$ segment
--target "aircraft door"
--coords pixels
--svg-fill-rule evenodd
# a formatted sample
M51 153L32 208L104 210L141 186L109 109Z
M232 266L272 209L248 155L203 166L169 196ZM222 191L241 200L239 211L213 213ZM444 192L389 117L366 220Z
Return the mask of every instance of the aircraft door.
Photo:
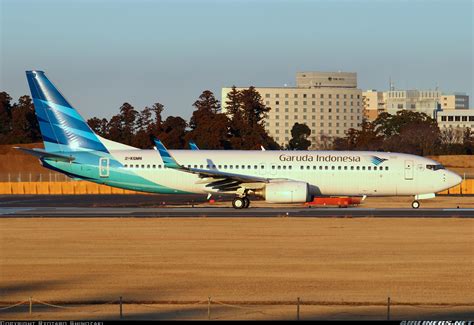
M99 161L99 176L103 178L105 178L109 177L109 167L110 161L109 163L109 158L100 158Z
M413 160L405 160L405 179L408 180L413 180L414 172L414 167Z

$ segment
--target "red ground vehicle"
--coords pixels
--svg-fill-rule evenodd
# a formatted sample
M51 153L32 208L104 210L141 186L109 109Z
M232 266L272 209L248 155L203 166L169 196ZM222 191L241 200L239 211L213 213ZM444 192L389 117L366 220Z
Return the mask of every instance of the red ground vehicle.
M309 202L305 203L305 206L315 206L319 205L326 206L331 206L346 207L360 204L362 200L362 198L356 197L319 197L314 199L312 202Z

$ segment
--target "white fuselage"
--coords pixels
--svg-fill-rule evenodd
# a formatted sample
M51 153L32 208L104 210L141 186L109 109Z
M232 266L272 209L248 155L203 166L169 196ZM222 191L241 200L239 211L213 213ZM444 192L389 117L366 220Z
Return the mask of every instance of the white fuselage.
M184 167L215 170L227 173L263 177L274 180L288 179L288 180L305 182L309 184L312 195L333 196L354 196L365 195L370 196L413 195L436 193L460 183L460 176L443 168L435 170L432 166L442 166L431 159L408 154L359 151L269 151L205 150L169 150L173 157ZM215 192L204 184L198 175L165 168L159 153L155 150L120 150L110 152L115 159L122 164L123 168L155 183L180 191L195 193L211 193Z

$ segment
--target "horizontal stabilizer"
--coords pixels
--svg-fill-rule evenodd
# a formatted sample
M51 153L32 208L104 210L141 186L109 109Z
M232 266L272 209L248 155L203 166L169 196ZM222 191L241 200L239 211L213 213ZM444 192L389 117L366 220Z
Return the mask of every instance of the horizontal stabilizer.
M35 156L39 158L42 158L50 160L59 161L71 162L71 161L75 160L75 158L71 156L69 156L58 154L48 152L43 149L37 148L30 149L28 148L14 147L14 148L22 151L28 154Z

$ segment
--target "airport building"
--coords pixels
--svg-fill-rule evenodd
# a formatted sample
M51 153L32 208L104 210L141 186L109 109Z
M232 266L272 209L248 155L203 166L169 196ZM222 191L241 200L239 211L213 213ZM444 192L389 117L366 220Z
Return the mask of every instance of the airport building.
M357 88L357 74L345 72L298 72L296 76L296 87L255 87L260 94L266 106L272 107L265 122L266 131L282 146L286 146L291 138L291 129L295 123L305 123L311 130L310 139L312 143L310 149L320 149L328 145L334 137L345 137L345 131L351 128L359 128L363 118L362 101L362 91ZM232 89L231 87L222 88L223 113L225 110L225 102L228 94ZM239 91L247 87L237 87Z

